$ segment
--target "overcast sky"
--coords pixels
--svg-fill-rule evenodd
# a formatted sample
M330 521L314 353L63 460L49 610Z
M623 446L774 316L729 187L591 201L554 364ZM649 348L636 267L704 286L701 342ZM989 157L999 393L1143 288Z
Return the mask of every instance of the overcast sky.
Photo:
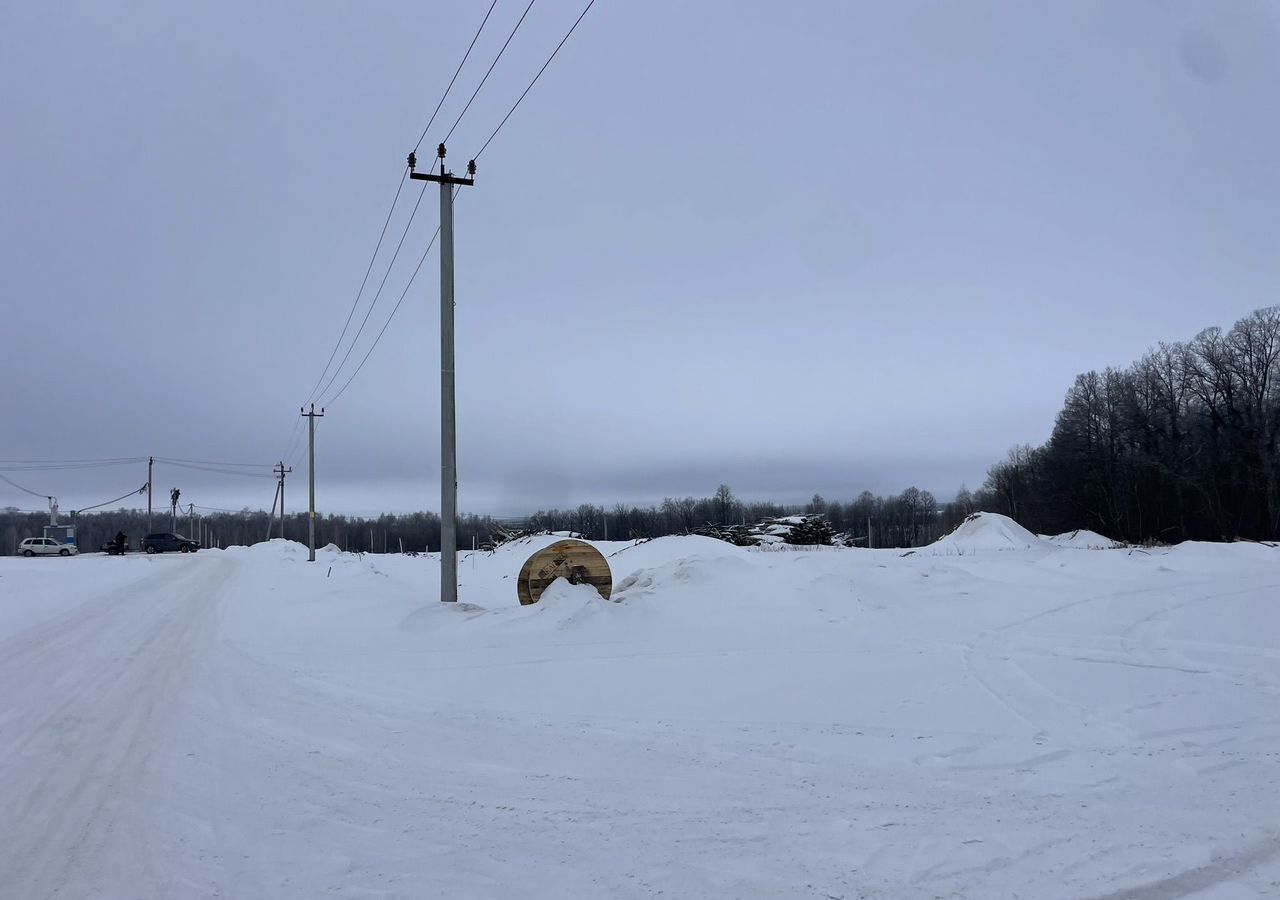
M799 2L600 0L481 159L477 183L456 202L460 507L512 515L544 506L710 494L723 481L745 497L798 501L818 490L831 500L919 485L947 498L1017 443L1044 441L1075 373L1133 361L1157 341L1182 339L1280 301L1280 9L1274 2ZM6 1L0 8L0 257L0 461L149 456L270 465L289 451L298 410L324 368L351 308L404 166L488 3L301 2L188 4ZM355 351L328 393L316 451L321 510L360 513L439 508L439 259L433 251L368 363L336 402L329 402L382 326L438 222L438 196L431 185ZM540 0L448 144L453 169L474 155L581 9L581 0ZM145 464L85 470L19 470L6 461L0 471L72 509L108 499L146 481ZM157 466L156 486L208 507L270 506L271 480ZM420 153L427 161L527 4L501 0ZM362 320L421 185L406 185L352 328ZM290 508L305 504L305 442L293 445ZM0 504L39 509L42 502L0 482Z

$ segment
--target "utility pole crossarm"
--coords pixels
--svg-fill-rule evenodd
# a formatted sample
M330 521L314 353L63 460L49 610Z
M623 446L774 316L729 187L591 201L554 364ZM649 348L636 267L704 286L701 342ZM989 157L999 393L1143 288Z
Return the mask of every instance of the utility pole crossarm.
M411 172L409 177L413 180L420 180L434 182L449 185L455 185L474 186L474 178L456 176L451 173L446 173L439 175L424 173Z

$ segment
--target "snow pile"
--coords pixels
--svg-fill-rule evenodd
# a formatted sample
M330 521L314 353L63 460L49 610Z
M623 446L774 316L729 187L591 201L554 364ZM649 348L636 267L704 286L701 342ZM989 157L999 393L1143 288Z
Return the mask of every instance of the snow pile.
M988 512L978 512L969 516L952 532L929 546L941 551L966 551L1027 549L1042 546L1044 542L1037 536L1007 516Z
M1074 531L1052 536L1047 536L1042 539L1060 547L1078 549L1112 549L1124 547L1124 544L1087 529L1079 529Z

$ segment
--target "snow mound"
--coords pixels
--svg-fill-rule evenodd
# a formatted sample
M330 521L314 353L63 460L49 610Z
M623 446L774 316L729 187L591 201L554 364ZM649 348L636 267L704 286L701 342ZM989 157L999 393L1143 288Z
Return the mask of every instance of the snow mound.
M1084 529L1079 529L1071 532L1046 537L1043 539L1059 547L1082 549L1113 549L1126 546L1122 543L1108 538L1095 532Z
M996 550L1027 549L1044 544L1040 538L1007 516L986 512L979 512L969 516L952 532L929 546L942 551L953 550Z

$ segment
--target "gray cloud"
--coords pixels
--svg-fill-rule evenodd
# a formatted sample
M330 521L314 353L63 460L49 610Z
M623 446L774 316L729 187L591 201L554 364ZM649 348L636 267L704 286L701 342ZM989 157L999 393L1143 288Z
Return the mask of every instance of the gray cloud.
M1011 444L1044 440L1070 378L1275 302L1280 275L1280 125L1272 114L1280 61L1276 8L1266 3L1216 4L808 4L781 18L770 6L719 2L598 5L481 161L480 183L458 200L459 423L463 506L504 512L546 505L709 492L724 480L745 496L840 496L917 484L941 494L980 479ZM5 300L0 332L0 460L156 455L270 464L286 453L296 413L339 336L407 154L481 13L404 4L221 5L194 17L159 2L131 5L9 3L0 14L0 119L6 123L0 201ZM431 256L371 360L321 424L321 502L355 511L435 507L438 476L438 272ZM538 6L451 142L451 161L474 153L577 12ZM269 505L271 482L177 470L163 474L210 506ZM379 329L435 226L437 203L429 193L369 322ZM127 490L139 472L47 472L48 489L93 502ZM490 59L511 23L503 20L477 44L477 61ZM303 456L295 452L291 498L302 500ZM0 490L0 505L34 500ZM451 123L466 92L441 113Z

